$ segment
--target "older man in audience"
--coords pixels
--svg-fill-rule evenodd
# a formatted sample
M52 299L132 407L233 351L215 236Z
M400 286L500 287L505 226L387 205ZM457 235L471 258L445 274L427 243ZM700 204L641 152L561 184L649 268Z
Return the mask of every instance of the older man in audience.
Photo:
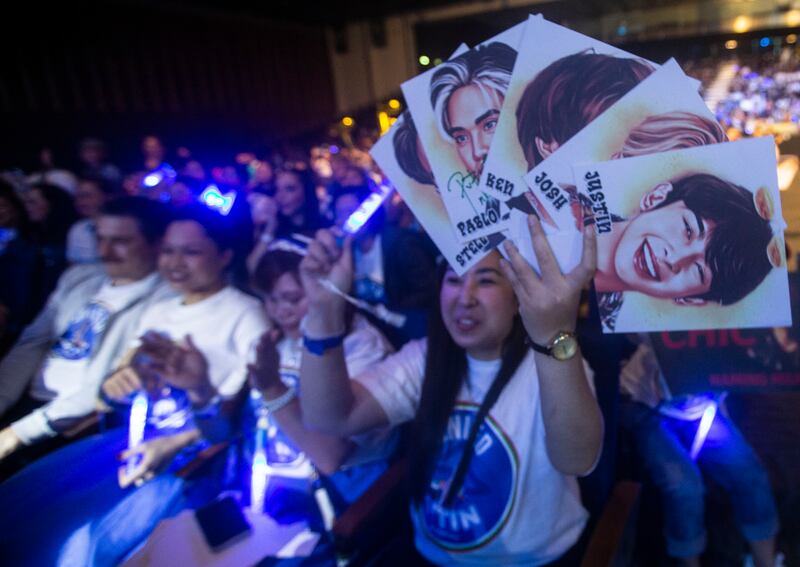
M156 272L157 249L168 219L162 204L139 197L124 197L108 203L97 221L97 241L101 265L76 265L63 274L43 310L26 329L0 365L0 452L6 474L24 462L10 463L7 458L14 452L64 432L93 411L100 383L133 339L138 320L147 306L170 293Z

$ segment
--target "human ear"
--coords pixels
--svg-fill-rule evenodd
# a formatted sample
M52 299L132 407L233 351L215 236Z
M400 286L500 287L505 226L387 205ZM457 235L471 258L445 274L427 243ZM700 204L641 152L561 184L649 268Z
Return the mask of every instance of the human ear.
M544 142L541 138L535 136L535 144L538 152L542 157L542 159L546 159L559 148L559 143L555 141L548 142Z
M698 297L679 297L674 299L675 304L685 306L701 306L706 304L706 300Z
M672 184L668 182L664 182L657 185L643 196L640 201L640 209L643 211L649 211L661 204L667 197L673 188Z

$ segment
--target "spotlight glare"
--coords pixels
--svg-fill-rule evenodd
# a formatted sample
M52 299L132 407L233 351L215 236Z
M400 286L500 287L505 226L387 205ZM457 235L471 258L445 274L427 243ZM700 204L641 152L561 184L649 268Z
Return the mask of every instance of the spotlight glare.
M399 100L395 99L389 99L388 104L389 108L393 110L398 110L401 106L401 104Z
M344 116L341 121L344 126L349 127L353 126L354 122L353 118L349 116Z
M724 45L726 49L731 50L736 49L738 46L738 42L735 40L731 39L731 40L726 41Z
M426 66L430 64L430 58L426 55L421 55L419 58L419 63L424 66Z
M732 27L734 32L739 33L744 33L750 30L752 24L751 19L745 16L741 15L736 17L733 23Z

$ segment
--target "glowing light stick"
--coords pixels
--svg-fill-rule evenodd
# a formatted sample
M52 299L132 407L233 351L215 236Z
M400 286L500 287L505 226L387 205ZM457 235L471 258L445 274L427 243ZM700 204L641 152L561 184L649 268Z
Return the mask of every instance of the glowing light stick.
M314 491L314 496L320 512L323 522L324 529L327 531L331 530L333 526L335 518L335 511L329 495L327 491L320 481L318 473L315 470L311 478Z
M250 507L252 512L262 514L264 509L264 506L268 472L268 466L266 458L266 450L268 421L266 412L260 412L256 427L255 444L253 460L251 467L251 498Z
M236 199L236 191L231 191L223 194L217 186L212 184L206 187L206 189L200 194L199 199L203 204L212 209L217 211L225 217L229 214Z
M697 457L706 439L718 409L718 404L716 400L710 400L703 413L691 447L690 455L693 460Z
M146 392L140 390L134 397L131 407L129 419L128 448L130 450L135 448L142 444L146 426L149 402ZM130 474L136 467L139 460L137 456L132 456L127 460L126 467L127 473Z
M149 188L151 189L157 186L166 179L173 180L177 175L175 171L169 164L164 163L157 168L147 173L142 180L142 184L145 188Z
M354 235L362 228L382 205L386 199L392 192L392 187L385 185L381 185L379 191L371 193L348 218L342 227L343 231L348 234Z

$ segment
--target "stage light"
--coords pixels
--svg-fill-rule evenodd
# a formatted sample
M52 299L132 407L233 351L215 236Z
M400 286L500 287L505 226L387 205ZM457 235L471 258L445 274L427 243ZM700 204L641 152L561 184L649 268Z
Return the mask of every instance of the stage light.
M341 121L344 126L349 127L353 126L354 122L353 118L349 116L344 116Z
M788 11L785 15L785 19L787 27L795 27L800 26L800 10L795 9Z
M401 105L400 101L396 99L390 99L388 102L389 109L396 110L400 109Z
M733 40L730 40L726 41L724 45L726 49L731 50L735 49L739 46L737 41L732 39Z
M786 36L786 43L789 44L795 44L797 41L797 35L795 34L790 34Z
M762 37L759 41L759 45L764 48L768 47L771 43L771 41L769 37Z
M424 66L426 66L430 64L430 58L426 55L421 55L419 58L419 63Z
M142 186L145 188L151 189L166 181L173 181L177 175L176 171L168 164L163 163L157 168L152 170L146 174L142 180Z
M380 132L381 135L385 134L389 130L390 126L389 116L387 112L382 111L378 113L378 120Z
M443 61L442 59L437 57L433 61L434 65L440 65Z
M739 33L744 33L750 30L752 24L751 19L747 17L742 15L735 18L732 28L734 32Z

